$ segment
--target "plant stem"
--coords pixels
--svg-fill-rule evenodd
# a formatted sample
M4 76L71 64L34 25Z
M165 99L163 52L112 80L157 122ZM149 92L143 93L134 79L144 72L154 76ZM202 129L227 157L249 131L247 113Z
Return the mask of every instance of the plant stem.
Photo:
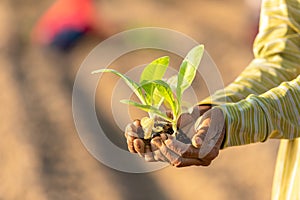
M172 128L174 132L175 137L177 133L177 123L175 122L172 123Z

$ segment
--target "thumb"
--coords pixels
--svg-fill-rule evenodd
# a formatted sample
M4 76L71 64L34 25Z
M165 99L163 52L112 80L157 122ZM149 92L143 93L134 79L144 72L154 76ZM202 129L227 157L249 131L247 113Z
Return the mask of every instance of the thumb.
M194 135L192 139L192 145L197 148L200 148L203 142L203 141L200 136L196 135Z
M209 127L204 125L205 126L201 126L200 128L194 136L193 135L192 141L192 145L197 148L200 148L202 146L206 136L207 132L207 131Z
M199 152L199 158L202 158L206 156L214 147L219 146L221 145L224 135L224 122L225 122L223 113L221 109L219 108L213 108L207 112L201 117L199 118L195 124L195 129L197 132L192 139L192 143L195 147L200 149Z

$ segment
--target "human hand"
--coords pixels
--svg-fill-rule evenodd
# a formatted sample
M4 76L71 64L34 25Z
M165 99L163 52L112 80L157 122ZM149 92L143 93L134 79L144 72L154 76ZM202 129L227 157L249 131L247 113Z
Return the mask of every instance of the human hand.
M135 121L126 132L128 147L131 152L134 152L145 158L146 161L163 161L168 162L177 167L182 167L196 165L208 166L218 155L225 134L224 119L223 112L219 108L215 108L204 113L205 114L195 122L193 116L194 115L184 114L181 118L181 120L178 124L182 126L181 128L183 129L190 126L190 124L194 124L196 132L192 139L192 144L185 144L175 139L175 137L171 135L161 134L161 136L153 138L150 144L145 144L142 139L139 139L137 133L140 126L139 121ZM136 133L135 137L130 136Z
M140 138L143 138L143 131L140 122L141 121L137 119L132 123L128 124L125 130L125 136L127 141L127 145L130 152L142 154L145 153L145 144L143 140ZM211 108L211 105L199 105L194 107L192 113L183 113L180 117L177 124L178 124L178 128L186 134L191 132L195 123L198 118ZM166 114L170 117L172 116L172 112L167 112ZM191 134L194 134L194 130L193 133Z
M134 122L130 124L126 127L125 136L126 137L129 151L133 153L137 153L141 156L145 158L146 161L169 161L157 149L159 148L152 143L145 143L142 138L143 136L141 125L139 120L135 120ZM176 140L173 136L167 135L162 135L161 139L164 139L169 136L169 140L174 140L172 143L173 144L181 147L176 147L178 151L186 151L188 148L190 151L194 150L191 145L184 145L186 144L181 145L177 140L183 141L185 143L191 143L190 139L186 136L186 134L190 136L190 138L195 134L194 127L196 120L207 111L212 107L209 105L202 105L194 107L192 114L186 113L182 114L179 119L177 124L180 131L177 135ZM171 115L171 112L166 114ZM157 141L157 139L154 140Z
M177 140L173 136L163 134L159 137L152 139L151 144L157 148L155 150L152 146L154 156L155 155L162 155L168 162L177 167L182 167L194 165L198 165L207 166L218 156L221 145L225 135L224 118L222 110L218 108L213 108L207 112L195 123L195 127L196 133L192 139L192 144L185 144ZM159 153L155 152L158 151Z

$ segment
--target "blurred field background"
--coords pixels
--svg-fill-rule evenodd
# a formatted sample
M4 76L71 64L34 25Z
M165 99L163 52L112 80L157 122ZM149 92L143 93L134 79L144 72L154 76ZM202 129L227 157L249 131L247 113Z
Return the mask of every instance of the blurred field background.
M179 169L168 167L160 171L144 174L128 174L111 169L100 163L90 155L80 141L73 122L71 106L72 85L77 71L84 58L101 40L94 36L87 36L77 44L73 50L65 54L35 46L30 41L30 33L37 20L53 1L19 0L1 0L0 5L0 84L1 90L0 103L0 200L39 200L48 199L52 200L83 199L93 200L176 199L239 200L270 199L271 188L278 145L278 141L269 141L265 143L227 149L222 151L217 159L208 167L194 167ZM128 0L97 0L97 8L102 15L117 26L119 31L146 26L155 26L173 29L188 35L205 45L206 49L217 65L226 84L230 83L252 59L251 40L253 29L250 10L243 1L235 0L222 1L218 0L202 1L156 0L150 1ZM107 123L107 126L121 135L121 131L111 127L109 117L102 116L102 123ZM98 97L97 105L100 111L106 106ZM121 145L125 146L123 137L119 137ZM150 61L144 53L146 61Z

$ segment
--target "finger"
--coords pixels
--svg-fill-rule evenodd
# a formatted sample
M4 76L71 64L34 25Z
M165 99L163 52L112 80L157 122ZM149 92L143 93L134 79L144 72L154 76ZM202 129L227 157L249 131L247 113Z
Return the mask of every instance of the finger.
M131 136L134 137L138 137L137 131L137 127L132 123L131 123L127 125L125 129L125 137Z
M203 160L212 160L218 156L220 148L224 138L224 134L221 134L217 142L210 152L204 157L203 156Z
M204 114L202 119L200 120L199 125L199 129L201 130L197 131L197 133L193 138L193 142L192 142L195 146L200 148L199 153L199 158L203 158L211 152L215 148L219 149L221 144L223 140L225 130L224 121L224 117L221 109L215 108L213 108L213 109Z
M194 165L197 166L206 166L210 165L211 161L207 160L203 160L195 158L181 158L176 162L175 161L174 166L177 167L185 167Z
M199 148L195 148L193 145L189 145L188 149L182 154L182 157L185 158L191 158L198 159L199 157L199 153L200 149Z
M207 131L209 127L207 126L202 126L193 137L192 140L192 145L197 148L200 148L203 143L204 140L206 136Z
M127 138L127 146L130 152L133 153L137 153L135 149L134 150L134 146L133 141L137 138L130 136L125 137Z
M183 143L175 139L175 137L171 135L161 134L162 141L163 141L167 148L179 155L181 156L186 152L190 145L186 144Z
M135 119L133 122L133 125L136 127L141 127L140 120L139 119Z
M159 135L161 136L160 137L162 142L166 141L169 137L170 136L171 138L171 135L163 133Z
M163 155L159 149L155 144L151 142L150 145L151 143L151 150L153 154L154 160L156 161L169 162L167 158Z
M153 162L156 161L154 158L153 152L151 151L151 147L148 143L148 145L145 145L145 154L144 155L145 161L149 162Z
M205 112L205 115L202 116L197 119L194 125L194 130L198 131L199 130L204 129L208 129L210 125L210 118L206 118L207 116Z
M155 161L168 162L169 164L169 161L158 148L157 150L153 151L153 156Z
M183 143L177 140L176 140L174 136L169 135L167 140L164 141L165 145L171 150L177 154L183 157L184 158L195 158L197 159L199 155L199 148L196 148L193 146L192 145Z
M222 143L221 132L213 133L208 132L204 133L200 133L198 132L192 139L192 145L199 149L199 153L198 158L203 158L210 154L216 147L219 148L221 143ZM212 138L209 137L208 134L214 134L214 137Z
M151 142L156 146L157 146L162 154L168 161L169 162L172 164L176 162L179 158L180 156L171 150L167 148L167 147L163 142L160 137L155 137L157 138L153 138Z
M133 142L133 144L134 148L139 155L139 156L144 157L145 149L145 143L140 139L135 139Z
M203 142L202 137L201 139L200 135L194 135L194 137L192 139L192 145L196 148L200 148Z
M170 118L172 119L173 118L173 114L172 111L168 111L170 110L166 111L166 115Z

